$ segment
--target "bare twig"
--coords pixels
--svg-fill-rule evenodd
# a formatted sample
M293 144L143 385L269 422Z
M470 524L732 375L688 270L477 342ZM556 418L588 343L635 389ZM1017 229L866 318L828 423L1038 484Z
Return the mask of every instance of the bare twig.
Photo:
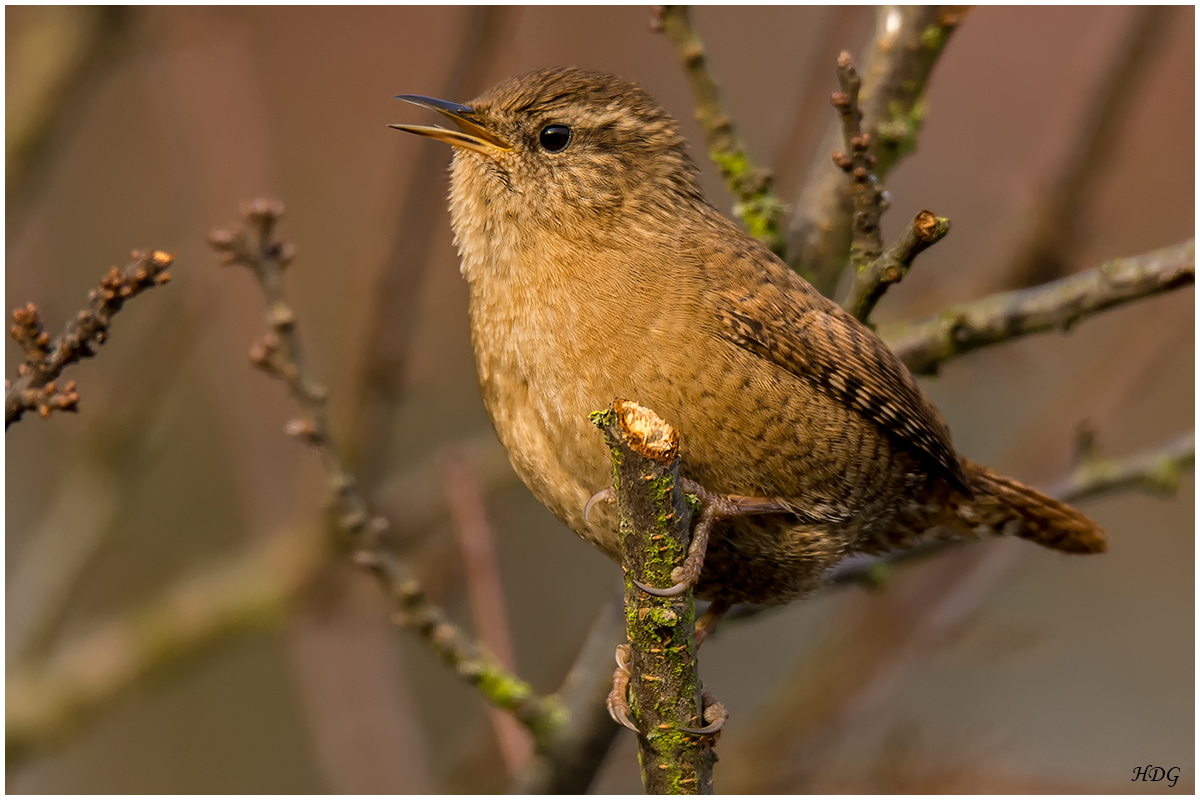
M674 793L695 794L711 792L713 754L706 740L687 731L705 727L699 702L701 689L697 673L694 606L691 588L674 597L659 597L642 590L634 582L667 588L678 579L672 573L687 557L691 508L683 493L679 475L679 440L676 431L649 409L618 398L610 409L592 414L593 422L601 429L611 453L616 500L619 511L622 564L625 580L625 613L628 638L629 704L638 732L639 758L643 787L650 794Z
M1078 321L1111 307L1194 283L1194 241L1189 241L1138 256L1113 260L1097 268L1041 286L998 294L947 309L924 321L900 326L884 333L884 339L915 374L935 374L941 363L974 350L1031 334L1058 329L1067 330Z
M173 256L161 250L148 254L134 251L129 265L122 269L115 267L103 278L99 287L89 292L89 305L70 322L62 334L52 341L44 329L38 308L32 303L13 311L12 337L25 350L25 361L18 369L16 382L6 381L6 428L23 417L24 411L35 410L45 419L54 410L76 411L78 398L73 380L60 387L55 383L65 367L96 354L96 348L106 342L113 315L120 311L126 301L149 288L166 283L171 278L166 270L173 262Z
M15 557L10 557L6 583L5 658L7 662L25 661L43 654L58 630L82 577L87 575L97 553L127 521L128 505L153 469L163 448L161 425L171 406L162 402L186 362L196 334L194 315L174 302L180 295L174 295L155 305L156 317L149 336L141 336L116 372L106 371L110 378L106 395L94 398L78 450L68 458L51 503Z
M487 520L482 492L478 480L466 461L452 456L447 460L445 468L445 493L464 561L474 627L482 643L504 668L515 671L516 660L507 617L491 528ZM531 744L528 734L511 715L493 707L488 710L509 775L515 775L531 754Z
M324 406L325 390L312 383L302 357L294 312L282 292L282 269L292 258L292 247L272 238L274 227L283 210L281 203L256 199L243 208L245 223L231 231L215 231L209 238L226 263L238 263L251 268L267 300L267 319L273 330L251 350L252 362L286 382L305 415L289 424L288 432L316 446L328 475L338 514L338 525L356 547L356 563L374 573L397 606L396 622L417 632L426 645L494 704L512 712L533 734L536 741L551 734L562 722L562 708L556 699L537 697L530 686L501 666L447 618L442 610L429 601L406 565L379 544L387 523L381 518L372 516L352 476L347 472L330 439Z
M695 100L696 114L704 132L711 160L717 165L728 189L735 197L734 213L742 220L748 231L779 256L784 257L786 244L781 231L781 224L784 208L771 191L772 175L770 171L756 166L751 160L744 144L737 135L733 123L721 106L719 88L710 70L703 45L692 23L688 6L655 6L652 27L663 32L671 41L684 68Z
M842 51L837 62L837 74L841 90L830 97L841 121L845 152L835 152L832 157L834 164L851 178L849 195L853 211L851 219L850 263L858 273L864 272L881 256L883 248L880 223L887 201L874 172L876 158L868 153L872 139L871 135L863 132L861 127L862 113L859 104L859 95L862 84L849 53Z
M845 301L844 308L861 321L867 322L872 311L889 287L905 277L917 255L943 238L949 232L949 219L939 217L927 210L922 210L916 216L900 239L890 247L866 269L857 273L850 297Z
M1131 11L1133 19L1096 86L1077 127L1076 139L1066 150L1060 171L1031 215L1031 226L1023 243L1019 247L1007 280L1011 288L1031 286L1059 278L1069 272L1069 261L1079 243L1084 226L1084 206L1117 150L1116 145L1122 126L1136 107L1134 95L1155 55L1171 10L1164 6L1144 6Z
M869 151L876 159L874 169L877 179L883 183L900 160L915 149L916 138L925 114L924 95L931 73L949 38L964 16L964 6L884 6L878 11L875 33L861 61L866 65L861 93L862 129L870 138ZM789 227L788 242L797 269L824 295L832 295L845 265L851 239L852 206L840 171L830 168L825 153L820 153L799 199ZM825 141L836 141L838 123L834 122Z

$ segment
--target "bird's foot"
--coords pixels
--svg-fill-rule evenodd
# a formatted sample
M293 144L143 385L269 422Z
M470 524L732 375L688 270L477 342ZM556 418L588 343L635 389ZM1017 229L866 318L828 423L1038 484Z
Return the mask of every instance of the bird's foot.
M584 514L585 522L587 522L591 509L596 502L602 501L608 504L613 504L616 500L615 489L611 486L594 494L586 503L584 509Z
M709 536L713 525L717 520L745 516L784 512L789 509L781 502L768 498L716 494L708 491L694 481L684 478L681 483L684 491L697 497L702 505L702 510L695 527L684 563L672 571L671 578L676 583L667 589L659 589L635 580L634 584L649 594L661 597L673 597L682 594L695 586L701 574Z
M612 688L606 700L606 706L613 721L637 733L638 729L631 719L631 708L628 701L628 688L632 677L631 662L632 652L629 644L620 644L615 651L617 668L614 672ZM707 724L699 728L679 728L682 732L699 736L713 736L719 733L728 718L728 712L707 687L703 687L701 693L702 720Z
M617 668L613 676L612 688L606 700L606 705L609 713L613 720L634 732L638 732L637 728L630 719L631 710L628 700L627 693L632 674L631 667L631 649L629 644L620 644L616 649L616 656Z
M717 736L727 720L729 715L724 705L717 700L715 696L707 687L703 687L701 693L702 717L706 725L700 728L679 728L682 732L700 736Z

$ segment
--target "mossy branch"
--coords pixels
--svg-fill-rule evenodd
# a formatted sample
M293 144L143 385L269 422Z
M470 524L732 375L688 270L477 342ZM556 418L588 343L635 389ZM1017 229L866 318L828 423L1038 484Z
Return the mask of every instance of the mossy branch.
M721 105L719 88L709 68L703 44L693 24L687 6L656 6L651 27L664 33L673 44L687 76L696 105L696 116L703 129L710 158L718 168L727 187L736 199L734 210L749 232L779 256L785 257L786 245L781 228L784 207L772 192L773 173L753 164L744 144L737 135L733 123Z
M632 653L629 701L638 729L639 758L644 789L649 794L677 793L694 794L711 792L712 751L699 738L680 729L703 727L696 656L694 603L691 589L676 597L655 597L634 586L633 580L663 588L673 585L672 570L681 565L687 554L692 511L679 483L679 437L671 427L650 410L618 398L609 410L593 413L592 420L603 433L611 454L615 492L620 519L620 534L625 585L626 628Z
M1065 331L1082 319L1118 305L1194 283L1194 240L1137 256L1112 260L1097 268L1033 288L1001 293L947 309L926 320L885 331L883 337L914 374L936 374L938 367L947 360L981 348L1031 334L1058 329Z

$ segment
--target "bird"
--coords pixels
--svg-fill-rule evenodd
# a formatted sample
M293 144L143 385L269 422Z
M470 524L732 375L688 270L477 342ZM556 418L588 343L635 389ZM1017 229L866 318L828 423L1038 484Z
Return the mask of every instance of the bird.
M832 567L851 555L889 552L932 540L1014 535L1067 554L1104 553L1106 534L1083 513L958 455L943 417L895 354L874 332L821 293L707 200L679 123L638 85L613 75L572 67L555 67L507 80L466 104L417 95L397 96L443 115L458 129L405 124L390 127L453 145L449 203L454 239L467 285L472 342L484 404L516 471L533 494L579 536L619 563L618 519L609 506L587 511L588 502L612 477L608 451L587 415L625 397L653 410L676 429L682 441L680 475L691 484L754 509L747 514L725 513L713 521L700 573L692 578L697 596L724 610L734 603L784 604L824 586Z

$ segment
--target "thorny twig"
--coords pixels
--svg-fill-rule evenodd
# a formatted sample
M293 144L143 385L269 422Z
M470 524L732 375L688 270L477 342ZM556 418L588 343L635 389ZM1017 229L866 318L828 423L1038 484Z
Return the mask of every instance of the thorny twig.
M96 348L106 342L113 315L120 311L126 301L149 288L169 282L170 276L166 270L173 262L173 256L159 249L149 254L133 251L130 264L123 269L114 266L103 278L99 287L89 292L89 306L80 312L53 341L44 329L39 309L32 303L13 311L14 324L10 330L12 338L20 344L26 353L15 382L6 381L6 428L21 419L25 411L35 410L45 419L55 410L76 411L79 398L72 380L60 388L56 381L67 366L96 354Z
M934 374L943 362L977 349L1030 334L1057 329L1067 330L1079 320L1114 306L1195 283L1194 240L1189 241L1137 256L1112 260L1097 268L1037 287L1001 293L947 309L924 321L903 325L885 332L883 338L914 374Z
M424 642L465 680L479 689L493 704L510 711L534 734L535 741L552 733L562 722L561 704L554 698L539 698L528 684L502 667L447 618L443 610L428 600L421 586L406 565L381 545L380 539L387 526L384 518L372 516L352 476L347 472L330 439L324 405L326 391L312 384L301 352L294 311L287 302L282 289L282 269L292 260L292 247L272 238L274 227L283 211L281 203L256 199L243 208L245 223L230 231L215 231L209 239L225 263L245 265L253 271L267 302L267 319L272 329L251 351L251 360L263 370L286 381L305 416L288 424L288 432L316 446L328 475L338 513L338 525L356 547L355 563L373 573L397 605L396 622L417 632Z
M866 269L857 273L850 295L843 307L860 321L867 322L872 311L889 287L905 277L917 255L942 239L949 232L949 219L939 217L927 210L922 210L916 216L900 239L890 247Z
M770 171L756 166L751 160L744 144L737 135L732 122L721 105L719 89L709 68L703 44L692 23L688 6L655 6L651 28L662 32L671 40L684 67L695 100L696 114L704 132L710 158L719 169L728 189L736 199L734 212L744 223L748 231L779 256L784 258L786 244L780 228L784 207L771 191L773 177Z

